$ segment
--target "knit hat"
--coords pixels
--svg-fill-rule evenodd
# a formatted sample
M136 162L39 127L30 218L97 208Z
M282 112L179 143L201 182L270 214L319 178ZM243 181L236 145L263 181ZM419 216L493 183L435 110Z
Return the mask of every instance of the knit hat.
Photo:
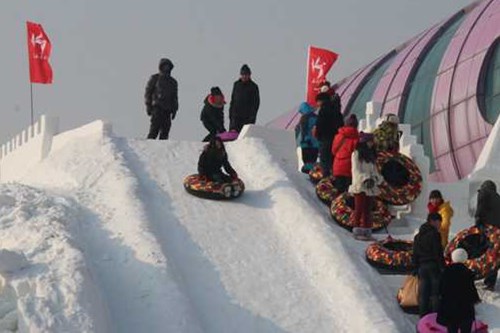
M214 96L223 96L221 89L218 87L212 87L210 91L210 94Z
M359 141L360 143L364 143L375 140L374 139L374 135L371 133L369 133L361 132L359 136Z
M358 126L358 120L356 115L355 114L351 114L346 118L345 122L345 126L347 126L357 128Z
M246 64L245 64L241 67L240 71L240 75L251 75L251 71L250 67Z
M317 98L315 98L317 102L320 101L329 101L331 98L329 94L324 92L320 93L315 97Z
M468 259L468 255L465 249L461 248L457 248L452 252L451 257L453 263L465 263Z

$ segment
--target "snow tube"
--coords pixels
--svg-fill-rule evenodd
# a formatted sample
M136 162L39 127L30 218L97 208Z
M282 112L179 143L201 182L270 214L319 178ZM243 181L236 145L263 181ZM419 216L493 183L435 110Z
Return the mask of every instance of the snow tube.
M457 248L462 248L467 251L469 258L464 264L474 273L476 279L481 279L495 269L500 266L500 228L489 225L485 226L485 237L482 236L478 228L474 226L468 229L460 231L448 245L445 250L445 258L447 262L451 262L451 253Z
M318 163L316 163L313 167L311 171L309 173L309 177L312 183L313 182L315 184L319 182L323 177L323 171L320 164Z
M377 167L384 180L379 187L381 192L380 198L392 205L405 205L411 203L418 197L421 192L422 184L422 176L420 170L413 160L402 154L397 152L392 152L382 151L377 153Z
M333 180L334 182L334 178L335 177L332 176L324 178L320 180L316 186L316 194L319 199L323 202L328 205L330 205L333 200L340 194L338 190L334 187Z
M333 218L339 225L346 229L351 231L354 226L353 216L354 214L354 196L347 192L338 196L331 204L330 211ZM390 223L392 218L387 206L383 201L377 198L373 198L375 203L372 208L372 216L373 224L372 231L380 230Z
M448 332L447 328L437 323L437 313L430 313L420 319L417 325L417 333L446 333ZM471 333L488 333L488 325L481 321L477 320L473 322Z
M238 131L232 130L230 131L229 131L217 134L217 138L218 136L222 141L226 142L227 141L233 141L237 139L239 135Z
M387 239L373 243L367 247L365 254L367 262L376 268L396 273L407 273L411 272L413 268L412 261L412 257L413 241L388 238Z
M211 181L204 177L196 174L185 177L184 182L184 187L188 193L202 198L220 200L227 200L239 197L244 191L245 187L243 182L239 179L234 180L230 182L222 183Z

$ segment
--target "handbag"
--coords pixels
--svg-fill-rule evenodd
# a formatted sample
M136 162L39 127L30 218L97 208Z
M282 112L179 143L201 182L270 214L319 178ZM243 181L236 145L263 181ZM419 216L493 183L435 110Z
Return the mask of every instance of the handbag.
M397 298L400 306L405 308L410 307L418 307L418 291L419 285L418 276L408 275L405 279L402 286L398 291Z

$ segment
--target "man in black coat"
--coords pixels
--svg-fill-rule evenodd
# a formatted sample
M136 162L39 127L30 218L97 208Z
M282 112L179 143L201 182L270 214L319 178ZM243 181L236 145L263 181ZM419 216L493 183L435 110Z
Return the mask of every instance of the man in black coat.
M210 138L215 137L217 134L225 132L223 108L225 103L223 94L219 87L213 87L210 94L205 98L204 102L204 106L201 112L200 119L205 127L210 133L205 137L203 141L206 142L210 140Z
M231 99L229 112L230 124L230 129L240 132L243 126L247 124L255 124L258 110L260 105L260 97L258 85L251 79L251 71L248 65L244 64L240 71L241 78L234 83Z
M477 290L474 283L474 278L473 274L464 264L468 257L467 253L463 248L458 248L453 251L451 256L454 263L444 269L440 284L440 302L437 319L438 323L447 327L449 333L458 333L459 328L461 333L471 332L471 328L475 318L475 311L474 307L480 300Z
M484 225L491 225L500 228L500 196L497 192L496 184L492 180L487 180L482 183L478 192L477 201L477 207L475 215L475 222L479 229L484 232ZM496 284L498 273L498 269L494 269L491 273L487 275L484 281L487 290L493 291Z
M147 114L151 117L151 122L150 129L147 139L155 139L159 136L160 141L168 139L171 126L171 122L175 117L178 110L178 86L177 82L171 75L174 65L169 59L163 58L159 64L159 73L152 75L147 84L145 92L145 101Z
M439 229L441 224L442 218L439 213L430 213L427 218L427 221L420 227L419 232L414 238L412 262L419 279L419 290L418 294L419 312L420 316L422 317L429 313L438 311L439 291L439 284L441 272L445 265L443 251Z
M333 140L338 131L344 124L344 120L340 110L340 100L336 103L334 103L332 97L327 93L321 93L316 96L316 98L319 108L315 131L316 137L320 143L320 161L323 171L323 176L327 177L331 174L332 166L332 155L331 148Z

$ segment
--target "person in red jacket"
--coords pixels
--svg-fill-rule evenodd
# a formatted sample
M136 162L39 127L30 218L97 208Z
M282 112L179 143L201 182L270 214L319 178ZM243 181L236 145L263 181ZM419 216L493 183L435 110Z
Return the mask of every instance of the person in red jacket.
M354 151L355 150L359 140L359 133L357 129L358 121L355 114L350 114L345 121L345 126L341 127L335 137L332 145L333 167L334 185L337 190L342 193L347 191L352 182L352 171L351 156Z

